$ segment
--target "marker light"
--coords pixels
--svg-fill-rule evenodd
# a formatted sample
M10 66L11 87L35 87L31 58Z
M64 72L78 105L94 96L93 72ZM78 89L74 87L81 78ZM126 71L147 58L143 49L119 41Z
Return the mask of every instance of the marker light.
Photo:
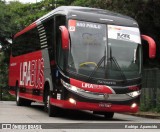
M135 108L137 105L138 104L134 103L131 105L131 108Z
M73 98L69 98L69 102L72 104L76 104L76 102Z

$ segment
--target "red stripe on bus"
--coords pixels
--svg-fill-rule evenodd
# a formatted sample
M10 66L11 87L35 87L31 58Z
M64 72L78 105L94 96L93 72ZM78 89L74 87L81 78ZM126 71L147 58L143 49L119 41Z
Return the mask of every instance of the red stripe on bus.
M16 34L14 37L15 38L19 36L32 29L36 27L37 26L36 23L33 23L27 27Z
M32 100L39 102L43 102L43 98L44 97L35 95L24 93L20 93L20 97L27 99ZM10 94L15 96L16 95L15 91L11 90L9 92Z
M43 102L43 97L42 96L32 95L33 94L20 93L19 96L26 99L33 100L39 102Z
M103 93L112 94L116 92L110 87L105 85L101 85L88 83L74 79L70 78L70 84L77 87L87 91L99 93Z

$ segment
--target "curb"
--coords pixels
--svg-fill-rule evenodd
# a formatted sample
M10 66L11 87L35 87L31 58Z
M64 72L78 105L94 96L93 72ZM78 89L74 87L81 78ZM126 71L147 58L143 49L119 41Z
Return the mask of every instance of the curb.
M143 112L145 113L141 112L143 113L139 112L137 113L124 113L126 114L139 117L142 117L156 119L160 119L160 115L157 115L153 113L147 113Z

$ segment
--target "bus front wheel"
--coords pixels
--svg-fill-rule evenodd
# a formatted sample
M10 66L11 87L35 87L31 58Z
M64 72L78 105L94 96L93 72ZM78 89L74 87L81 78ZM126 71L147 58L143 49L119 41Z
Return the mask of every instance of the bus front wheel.
M44 108L45 106L45 110L46 112L47 110L49 117L54 117L58 116L58 108L55 106L51 104L51 94L50 96L49 91L46 91L45 94L45 103L44 101L45 105Z
M50 99L51 99L49 95L49 99L48 97L49 100L47 101L49 102L48 107L48 113L49 117L54 117L58 116L58 108L56 106L52 105Z

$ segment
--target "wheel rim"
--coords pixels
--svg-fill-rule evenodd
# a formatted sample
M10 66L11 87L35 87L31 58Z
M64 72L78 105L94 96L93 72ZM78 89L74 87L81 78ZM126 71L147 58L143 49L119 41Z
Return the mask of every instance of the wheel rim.
M46 105L47 109L49 109L50 96L49 95L47 96Z
M16 99L18 103L19 100L19 89L17 87L17 96Z

